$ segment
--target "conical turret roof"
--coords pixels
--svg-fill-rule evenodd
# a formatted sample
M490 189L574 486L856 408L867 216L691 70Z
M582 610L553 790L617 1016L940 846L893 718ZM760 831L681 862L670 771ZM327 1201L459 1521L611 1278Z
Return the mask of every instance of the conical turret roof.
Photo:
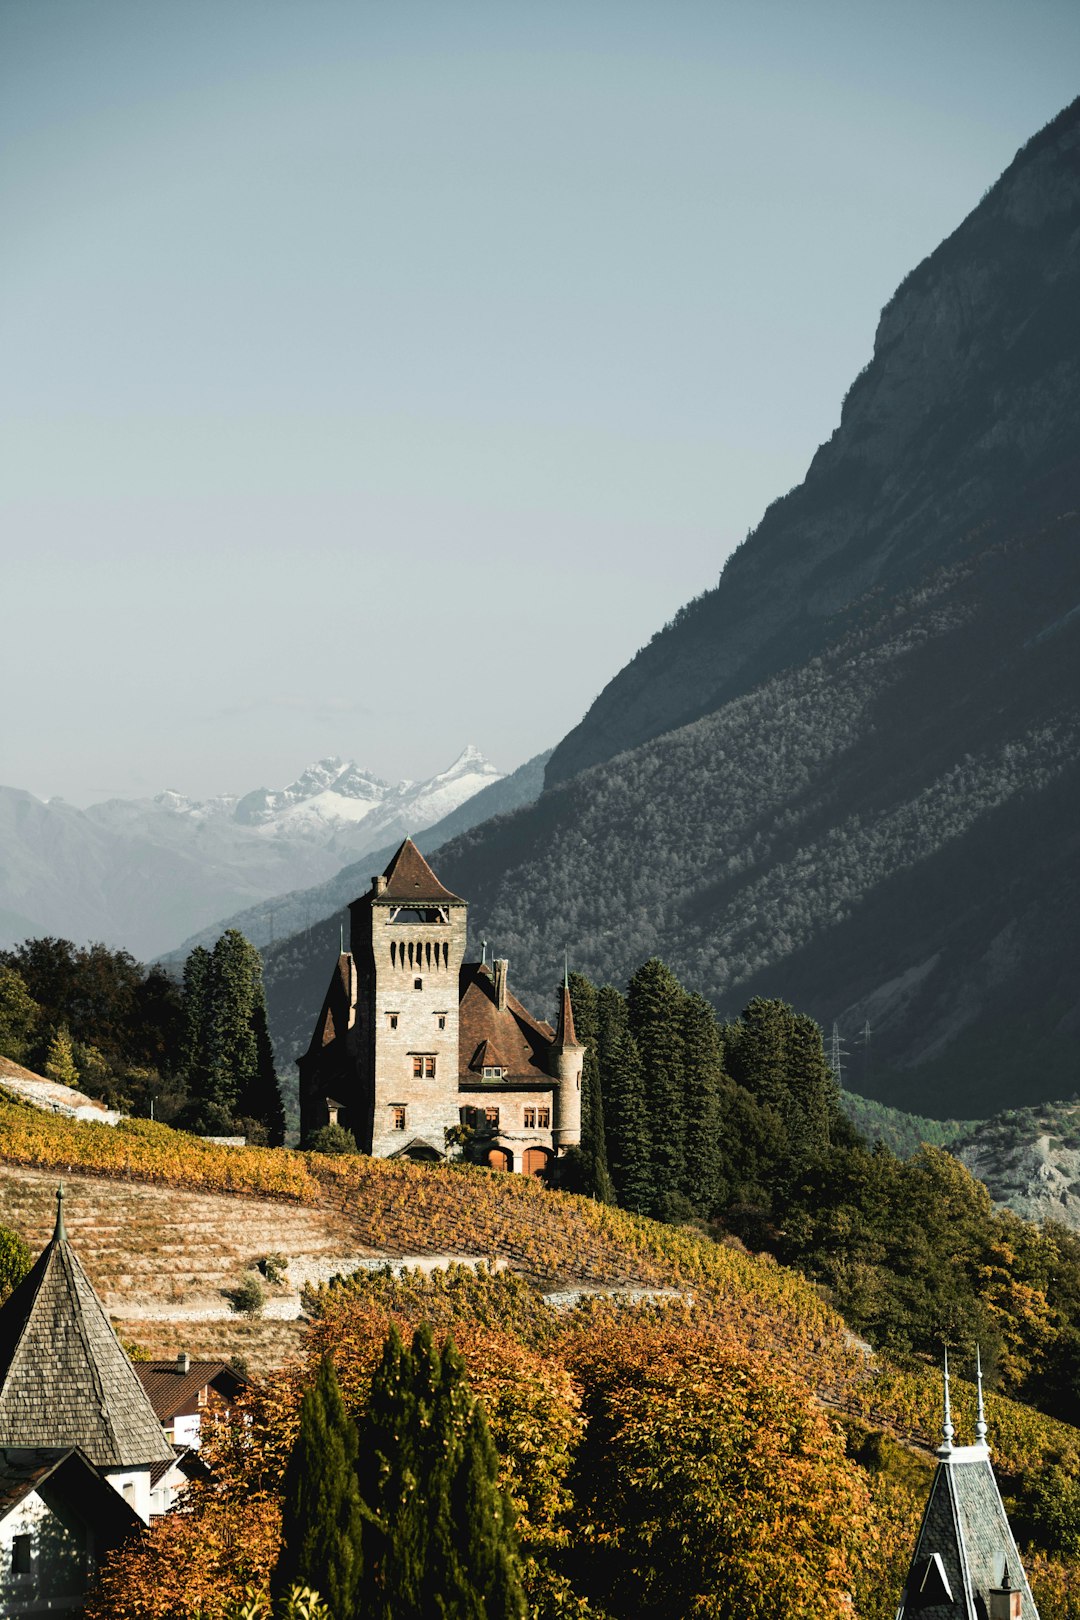
M440 882L411 838L407 836L384 871L385 886L379 898L412 903L421 903L427 901L459 901L460 897L452 893Z
M138 1467L173 1459L173 1450L87 1276L66 1238L61 1188L54 1236L28 1275L0 1309L0 1447L79 1447L99 1468Z

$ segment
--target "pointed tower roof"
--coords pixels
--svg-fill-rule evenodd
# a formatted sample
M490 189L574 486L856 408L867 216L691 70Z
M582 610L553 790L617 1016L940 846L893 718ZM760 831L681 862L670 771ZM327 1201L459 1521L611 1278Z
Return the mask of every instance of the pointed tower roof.
M559 992L560 997L559 1010L554 1045L558 1048L572 1047L580 1045L577 1039L575 1030L571 997L568 980L568 969L564 969L564 980Z
M99 1468L138 1467L173 1459L173 1454L150 1403L65 1233L62 1186L57 1194L57 1216L54 1236L28 1275L0 1309L0 1447L79 1447Z
M955 1446L946 1384L946 1401L942 1445L914 1556L897 1613L898 1620L979 1620L989 1612L989 1593L1003 1590L1011 1576L1020 1595L1019 1620L1038 1620L1038 1613L1003 1505L991 1463L989 1447L981 1437L974 1445ZM985 1433L980 1378L979 1421L981 1433Z
M419 903L435 901L460 901L460 897L448 890L437 878L411 838L407 836L383 873L384 886L379 892L379 898L405 903Z

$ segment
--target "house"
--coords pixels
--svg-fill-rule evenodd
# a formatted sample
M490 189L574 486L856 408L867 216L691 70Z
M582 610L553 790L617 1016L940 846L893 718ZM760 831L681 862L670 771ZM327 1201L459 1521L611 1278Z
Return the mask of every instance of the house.
M211 1404L227 1410L248 1380L222 1360L193 1360L184 1352L172 1360L136 1362L133 1367L171 1446L197 1451L201 1443L201 1418Z
M468 903L442 885L411 839L406 838L382 875L373 878L370 891L350 905L350 950L340 952L307 1051L299 1061L302 1141L307 1144L319 1129L334 1121L351 1130L363 1152L432 1161L446 1157L448 1133L464 1137L471 1157L494 1168L538 1174L580 1140L582 1045L577 1041L566 976L559 989L556 1027L538 1019L510 992L506 959L465 961Z
M938 1461L913 1558L897 1612L897 1620L1040 1620L994 1476L984 1411L981 1366L977 1363L978 1412L973 1445L955 1446L950 1403L948 1360L945 1356L943 1439L937 1450Z
M0 1613L8 1620L39 1614L78 1614L94 1571L104 1555L141 1530L142 1522L135 1510L78 1448L0 1448Z
M32 1269L0 1309L0 1588L5 1593L3 1616L76 1611L102 1552L150 1519L153 1476L174 1466L175 1454L65 1233L63 1187L59 1188L54 1236Z

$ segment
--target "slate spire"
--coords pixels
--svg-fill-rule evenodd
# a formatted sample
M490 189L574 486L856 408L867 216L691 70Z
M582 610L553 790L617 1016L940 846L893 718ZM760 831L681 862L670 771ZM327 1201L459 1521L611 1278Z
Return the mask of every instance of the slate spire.
M80 1448L92 1462L103 1469L137 1468L172 1460L173 1454L151 1405L67 1237L64 1216L65 1193L61 1183L56 1193L57 1211L53 1237L30 1272L0 1309L0 1448Z

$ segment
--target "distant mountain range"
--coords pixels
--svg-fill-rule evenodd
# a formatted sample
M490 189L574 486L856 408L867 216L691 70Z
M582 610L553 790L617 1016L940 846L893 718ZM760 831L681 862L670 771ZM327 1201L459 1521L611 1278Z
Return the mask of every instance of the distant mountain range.
M564 950L593 978L618 982L653 952L728 1013L757 993L781 996L811 1012L852 1050L850 1085L874 1098L933 1117L976 1118L1080 1090L1080 510L1080 100L1031 140L957 231L909 275L882 312L872 359L846 395L839 425L799 487L775 503L723 571L718 587L684 609L614 680L552 756L538 802L452 839L439 850L438 876L472 902L471 927L509 957L515 988L542 1010ZM291 1056L306 1039L338 940L336 918L268 953L271 1018L280 1054Z
M481 790L502 781L501 773L470 745L445 772L424 781L391 784L336 756L316 762L285 788L194 801L170 789L145 801L115 799L81 810L59 800L42 801L20 788L0 788L0 946L41 934L58 934L78 941L101 940L148 960L234 912L285 892L323 882L367 852L421 830L459 810Z

